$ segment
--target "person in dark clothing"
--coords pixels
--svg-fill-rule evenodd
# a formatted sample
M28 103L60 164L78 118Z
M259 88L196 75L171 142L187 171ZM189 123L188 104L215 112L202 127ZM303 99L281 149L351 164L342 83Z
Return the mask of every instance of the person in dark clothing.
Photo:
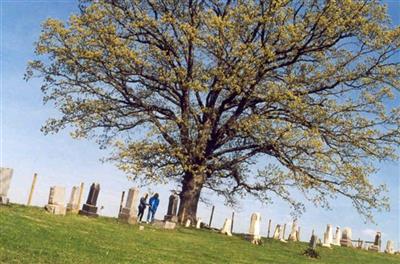
M140 202L138 208L138 218L140 223L142 220L143 214L144 216L144 210L145 212L146 206L150 205L147 202L148 195L146 192L143 197L140 200Z
M149 201L149 208L147 218L147 222L153 222L156 211L159 204L159 194L157 193L155 193L154 196L151 197Z

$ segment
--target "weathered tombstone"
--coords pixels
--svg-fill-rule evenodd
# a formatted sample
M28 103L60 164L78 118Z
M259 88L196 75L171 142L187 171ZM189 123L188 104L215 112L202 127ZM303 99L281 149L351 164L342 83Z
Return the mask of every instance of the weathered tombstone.
M121 221L126 222L130 224L136 224L137 222L137 212L136 205L137 199L139 195L139 189L137 188L130 188L128 192L128 197L127 197L125 206L122 208L117 218Z
M304 251L303 255L305 255L312 258L318 258L320 257L318 252L316 250L317 243L318 239L313 233L312 235L309 243L309 247Z
M47 206L45 204L45 209L51 213L57 215L65 215L66 211L66 209L64 205L65 189L66 188L58 186L54 186L50 188L50 190L49 197Z
M328 223L326 231L324 234L324 240L322 245L323 247L327 247L330 248L331 246L333 235L332 225Z
M270 238L271 224L271 219L269 219L268 227L267 238Z
M347 227L343 229L342 236L340 241L340 245L344 247L350 247L354 246L352 244L351 238L352 240L352 232L350 228Z
M279 240L284 241L285 241L286 227L286 222L283 227L283 230L281 234L281 239Z
M220 233L225 234L229 236L232 236L231 231L231 223L232 225L231 219L227 218L226 218L223 225L222 230L221 228Z
M301 228L299 225L297 232L296 231L297 237L297 241L300 241L301 239L301 234L300 236L301 232Z
M0 167L0 204L8 204L9 200L9 198L7 197L11 181L13 173L13 169L9 168Z
M200 229L201 228L201 224L202 222L201 218L198 217L196 220L196 229Z
M249 230L249 234L251 243L256 244L260 244L261 242L260 229L260 225L261 217L260 213L253 213L251 217L251 220Z
M341 232L339 225L336 229L335 236L334 241L333 239L333 244L337 246L340 246Z
M313 234L311 237L309 244L309 248L313 249L311 250L316 250L318 238Z
M167 213L164 217L164 220L167 221L176 222L178 221L177 212L178 204L179 200L179 196L177 195L172 194L169 198L169 201Z
M392 240L388 240L387 243L385 251L385 253L389 254L393 254L395 253L394 248L394 244Z
M368 250L370 251L379 252L381 248L381 232L377 232L375 237L374 244L369 246Z
M357 243L357 247L355 248L359 249L362 249L364 244L364 241L359 239L358 239Z
M100 185L96 183L97 184L93 183L90 188L89 194L88 195L87 202L83 205L81 210L79 210L79 214L81 215L85 215L91 217L98 217L97 210L98 209L96 205L97 204L97 200L99 193L100 189Z
M281 229L281 225L279 224L277 224L275 230L274 229L273 239L279 240L280 238Z
M190 227L191 225L191 220L189 219L187 219L185 225L185 227Z
M67 202L67 212L76 213L78 213L79 209L79 203L78 205L80 190L81 189L77 186L73 186L72 189L70 199L68 204Z
M176 223L174 222L168 221L164 221L164 223L163 228L166 229L175 229L176 225Z
M291 228L291 231L288 238L289 241L294 241L294 242L298 241L298 236L297 238L298 233L297 220L294 220Z

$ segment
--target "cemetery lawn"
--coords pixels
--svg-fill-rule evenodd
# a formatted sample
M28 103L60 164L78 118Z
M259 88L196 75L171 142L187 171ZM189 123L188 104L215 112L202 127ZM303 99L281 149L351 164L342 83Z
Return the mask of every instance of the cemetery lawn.
M253 263L343 263L384 264L395 263L400 263L400 256L390 255L337 247L332 249L318 248L321 258L316 260L303 256L302 252L307 248L307 243L289 243L285 244L275 240L265 240L263 245L259 246L253 245L239 236L228 237L211 231L182 228L174 230L162 230L146 225L144 230L140 231L137 224L132 226L120 223L114 218L101 217L96 219L75 215L59 216L51 215L41 208L18 205L0 206L0 263L136 263Z

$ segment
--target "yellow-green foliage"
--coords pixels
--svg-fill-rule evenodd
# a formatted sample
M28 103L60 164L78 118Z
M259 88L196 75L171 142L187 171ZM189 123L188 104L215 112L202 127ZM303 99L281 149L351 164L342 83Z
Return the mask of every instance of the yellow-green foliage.
M103 146L115 145L113 160L133 178L152 182L183 181L184 190L198 192L205 186L233 201L235 194L251 193L267 202L271 191L301 210L301 204L291 198L288 187L296 187L318 205L327 206L327 198L340 194L348 197L361 214L369 217L371 209L386 207L387 201L382 194L383 186L375 187L367 180L374 169L371 162L396 158L395 149L399 144L400 110L390 106L399 86L399 62L400 28L391 26L384 6L373 0L302 1L298 0L262 1L107 1L100 0L82 2L82 13L71 16L68 22L51 19L44 22L43 31L36 45L36 54L48 58L31 61L27 74L44 77L43 89L45 100L55 103L62 113L61 118L48 120L44 132L55 132L69 125L75 128L73 136L78 138L96 136ZM272 163L257 175L250 175L248 164L267 158Z

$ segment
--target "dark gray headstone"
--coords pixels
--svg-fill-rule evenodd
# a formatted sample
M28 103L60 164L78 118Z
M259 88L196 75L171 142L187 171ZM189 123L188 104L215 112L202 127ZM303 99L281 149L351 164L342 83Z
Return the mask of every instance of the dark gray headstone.
M317 242L318 240L317 236L313 234L311 237L309 244L309 247L314 250L315 250L317 246Z
M93 183L90 188L90 189L86 204L85 203L82 207L82 210L79 211L79 214L93 217L97 217L98 216L97 211L98 208L96 206L99 193L100 189L100 185L98 184Z
M179 198L177 195L172 194L169 198L169 201L167 213L164 218L164 220L169 221L176 222L177 220L177 213Z
M377 232L376 236L375 237L374 245L378 246L380 249L381 245L381 232Z

